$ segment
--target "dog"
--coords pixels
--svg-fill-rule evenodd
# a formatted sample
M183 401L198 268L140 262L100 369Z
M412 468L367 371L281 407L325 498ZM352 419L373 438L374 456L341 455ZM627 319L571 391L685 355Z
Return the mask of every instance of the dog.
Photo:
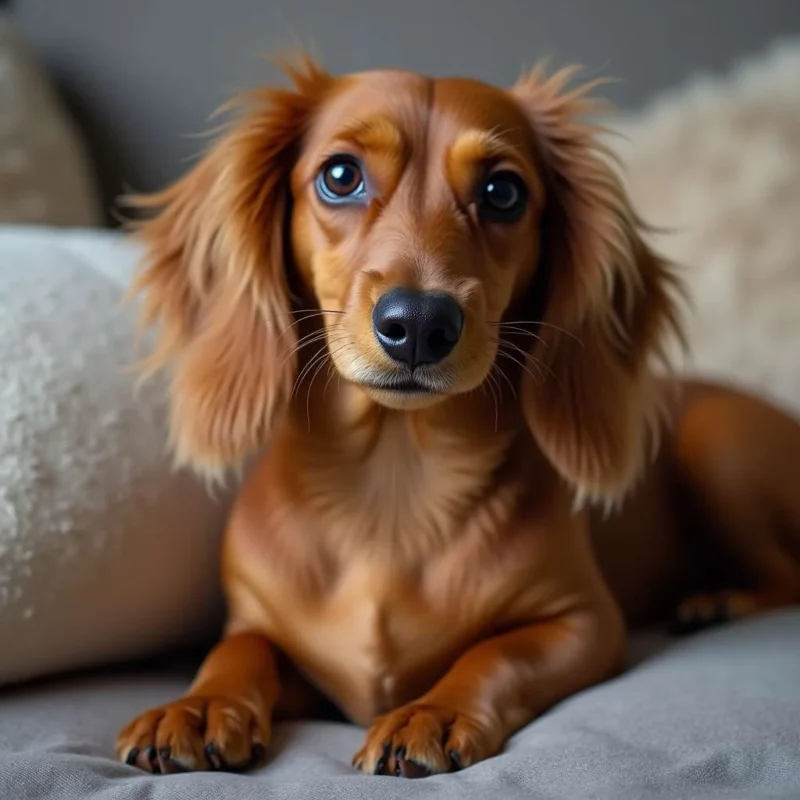
M353 765L364 773L416 777L459 770L498 753L510 735L565 698L623 670L627 627L672 617L687 630L800 602L800 425L767 402L728 387L672 377L665 344L681 334L679 270L656 255L588 116L594 114L593 85L573 86L573 71L530 71L508 91L468 79L434 79L404 71L378 71L335 77L308 59L287 68L291 86L247 93L236 119L190 172L161 192L138 198L145 255L132 292L142 297L143 322L159 331L144 371L169 371L172 443L177 460L213 477L249 465L223 540L222 578L227 604L226 628L184 697L138 716L118 735L118 758L151 772L248 768L267 757L272 721L337 711L368 730Z

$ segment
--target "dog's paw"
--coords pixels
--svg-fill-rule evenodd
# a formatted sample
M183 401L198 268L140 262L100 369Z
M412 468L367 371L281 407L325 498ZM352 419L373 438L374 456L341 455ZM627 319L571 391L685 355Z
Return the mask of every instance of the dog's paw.
M353 766L367 774L417 778L459 770L496 754L502 744L474 719L449 709L422 703L411 703L377 720L368 731L364 746L353 759Z
M148 772L169 774L177 772L207 770L222 770L239 771L253 767L263 761L269 738L268 725L260 724L253 713L245 704L225 698L203 697L187 697L161 707L150 710L131 721L118 735L116 750L119 759L130 765L134 765Z
M675 634L684 635L700 631L710 627L749 616L754 610L754 604L750 595L746 593L730 591L723 591L714 593L696 594L689 596L679 605L672 627Z

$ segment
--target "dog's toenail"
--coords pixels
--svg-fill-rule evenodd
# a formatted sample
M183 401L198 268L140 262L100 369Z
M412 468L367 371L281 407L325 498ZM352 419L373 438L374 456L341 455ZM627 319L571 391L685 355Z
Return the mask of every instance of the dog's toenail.
M460 756L459 752L455 750L451 750L448 755L450 759L456 770L460 770L463 769L463 763Z
M407 778L412 779L416 779L429 777L432 773L427 767L415 761L406 758L402 763L402 774Z
M147 748L146 754L148 761L152 762L156 760L157 754L155 749L152 745Z
M135 762L140 752L139 748L133 746L129 751L125 761L126 765L133 765Z
M396 749L395 754L395 762L394 773L395 777L402 777L402 763L405 758L406 754L406 748L403 746L401 746Z
M258 763L264 760L266 752L264 745L257 743L252 746L252 756L253 762Z
M171 758L166 761L165 766L166 767L164 771L167 774L172 774L181 773L189 771L187 767L181 762L173 758Z
M384 744L383 752L377 763L374 773L376 776L382 773L385 767L389 757L391 750L391 742Z
M216 745L212 742L205 745L204 751L208 760L214 769L222 769L223 762L217 750Z

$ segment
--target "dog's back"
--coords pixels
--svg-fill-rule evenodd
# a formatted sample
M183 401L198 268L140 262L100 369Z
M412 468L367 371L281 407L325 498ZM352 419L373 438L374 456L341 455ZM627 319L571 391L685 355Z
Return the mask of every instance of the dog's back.
M675 614L676 629L685 631L763 611L800 602L800 424L775 407L753 395L709 383L690 381L683 383L673 422L652 468L618 512L594 516L593 535L597 556L614 592L632 623L644 623Z

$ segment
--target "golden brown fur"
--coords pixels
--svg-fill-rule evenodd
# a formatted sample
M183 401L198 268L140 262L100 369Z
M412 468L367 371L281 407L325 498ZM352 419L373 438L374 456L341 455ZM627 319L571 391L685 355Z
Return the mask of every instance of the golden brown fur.
M691 591L707 590L681 605L682 622L696 624L800 601L800 427L762 402L717 386L675 385L650 371L668 335L679 334L675 273L645 244L640 223L583 114L592 109L585 89L568 90L569 70L548 78L534 71L507 92L475 82L386 71L336 78L308 63L292 73L292 89L259 91L247 97L244 114L185 179L140 204L159 212L141 227L148 253L135 288L145 294L145 322L160 325L160 340L148 366L172 370L172 439L178 459L213 474L258 455L233 511L225 539L222 578L228 602L228 627L185 698L134 719L119 736L119 757L150 771L245 767L264 756L273 717L318 713L325 697L369 731L354 764L366 772L416 776L462 768L497 753L509 735L561 699L610 676L623 666L624 616L632 623L661 618ZM443 361L413 369L427 390L406 394L386 386L404 371L380 347L371 320L376 303L392 287L447 293L464 314L460 339ZM504 168L525 183L529 197L519 219L489 222L475 201L477 187ZM358 158L370 185L363 203L322 202L317 177L332 155Z

